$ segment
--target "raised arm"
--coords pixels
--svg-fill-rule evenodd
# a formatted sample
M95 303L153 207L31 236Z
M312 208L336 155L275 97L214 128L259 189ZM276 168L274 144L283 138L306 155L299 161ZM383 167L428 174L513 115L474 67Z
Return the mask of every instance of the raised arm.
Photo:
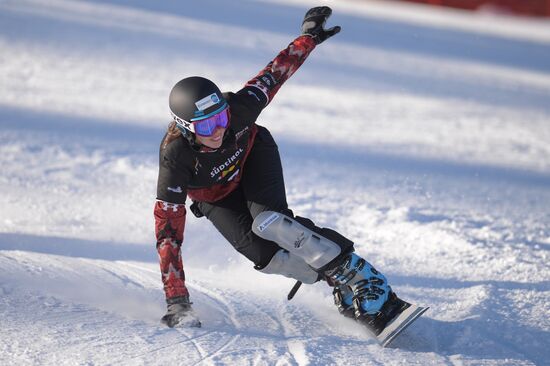
M262 108L268 105L285 81L289 79L303 63L315 47L317 45L339 32L341 28L338 26L328 29L324 29L325 22L331 14L331 9L327 7L316 7L309 10L306 14L302 23L302 34L293 41L283 50L262 70L252 79L247 82L239 94L245 93L256 98Z

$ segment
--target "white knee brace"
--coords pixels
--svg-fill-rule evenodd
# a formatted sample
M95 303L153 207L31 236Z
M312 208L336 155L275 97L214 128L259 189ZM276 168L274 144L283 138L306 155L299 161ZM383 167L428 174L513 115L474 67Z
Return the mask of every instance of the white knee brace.
M338 256L341 252L341 247L332 241L310 230L292 218L277 212L270 211L266 211L259 214L254 220L252 229L254 233L264 239L272 241L292 254L301 258L310 266L316 270L320 269Z
M304 260L297 256L292 254L285 250L280 249L273 257L267 266L259 270L260 272L268 274L279 274L302 282L308 284L313 284L318 280L319 274L310 267Z

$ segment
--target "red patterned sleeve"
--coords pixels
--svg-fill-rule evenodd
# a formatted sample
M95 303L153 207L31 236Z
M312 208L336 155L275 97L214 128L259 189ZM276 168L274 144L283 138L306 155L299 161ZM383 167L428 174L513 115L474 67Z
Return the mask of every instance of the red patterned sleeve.
M185 277L181 255L181 247L183 240L183 235L185 224L186 210L184 204L174 204L162 201L157 201L154 208L155 226L156 239L157 239L156 245L159 256L162 280L167 301L168 301L184 296L188 296L188 291L185 284Z
M243 90L247 89L248 94L252 93L259 100L264 102L263 108L268 105L284 82L290 78L303 63L315 47L315 43L311 37L306 35L302 35L289 44L287 48L283 50L254 78L247 82ZM261 90L261 96L253 92L250 87Z

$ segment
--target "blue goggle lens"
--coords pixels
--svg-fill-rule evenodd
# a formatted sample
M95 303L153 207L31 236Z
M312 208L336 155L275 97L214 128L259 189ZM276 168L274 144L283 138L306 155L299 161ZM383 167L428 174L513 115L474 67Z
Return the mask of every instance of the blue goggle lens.
M213 134L217 127L227 128L229 122L229 118L228 107L222 111L212 116L205 119L193 122L194 129L196 134L207 137Z

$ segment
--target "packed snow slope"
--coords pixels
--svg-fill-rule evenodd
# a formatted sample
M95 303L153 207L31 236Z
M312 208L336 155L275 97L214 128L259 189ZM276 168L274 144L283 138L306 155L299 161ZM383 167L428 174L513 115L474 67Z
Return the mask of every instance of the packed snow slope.
M542 21L403 6L391 2L327 1L334 11L329 25L342 25L342 32L317 48L257 121L269 128L278 141L284 164L289 204L295 213L336 229L356 242L356 250L385 274L400 297L432 309L387 349L381 349L358 324L341 317L333 305L330 289L321 283L303 287L290 303L285 300L293 280L258 273L204 220L189 217L182 256L193 303L204 324L201 329L168 329L158 324L165 307L155 247L152 210L155 199L158 145L169 120L167 97L171 86L183 77L200 74L216 81L225 90L238 90L298 34L304 12L318 1L139 1L0 0L0 365L410 365L549 365L550 329L550 23Z

